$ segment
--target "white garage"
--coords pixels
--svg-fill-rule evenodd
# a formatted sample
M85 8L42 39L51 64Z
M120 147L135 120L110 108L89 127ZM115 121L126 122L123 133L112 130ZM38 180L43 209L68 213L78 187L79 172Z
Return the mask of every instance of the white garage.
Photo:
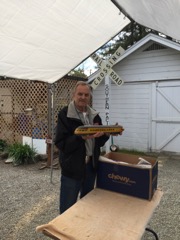
M174 42L158 36L150 34L130 48L122 55L112 69L124 80L124 84L120 87L111 82L110 91L110 105L109 112L111 124L118 123L123 125L125 130L122 136L113 138L114 142L120 148L131 149L143 151L161 151L180 152L180 79L180 45ZM94 91L93 104L94 108L102 113L104 123L106 123L105 108L105 93L104 80ZM96 76L92 76L90 80L91 80Z

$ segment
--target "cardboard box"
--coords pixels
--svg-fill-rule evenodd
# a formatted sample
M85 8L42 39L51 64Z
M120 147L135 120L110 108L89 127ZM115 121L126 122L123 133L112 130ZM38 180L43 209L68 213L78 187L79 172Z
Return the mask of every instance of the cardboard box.
M117 192L137 197L145 199L151 200L154 193L157 188L158 166L157 160L150 157L141 156L114 152L110 152L101 157L100 155L98 167L97 182L97 187L100 188ZM137 164L144 160L148 161L143 164Z

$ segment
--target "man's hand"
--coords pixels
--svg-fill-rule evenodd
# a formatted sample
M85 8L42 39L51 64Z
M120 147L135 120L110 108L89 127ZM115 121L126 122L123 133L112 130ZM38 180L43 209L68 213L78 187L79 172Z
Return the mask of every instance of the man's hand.
M104 135L104 132L98 132L92 135L85 135L81 137L85 140L89 139L98 138Z

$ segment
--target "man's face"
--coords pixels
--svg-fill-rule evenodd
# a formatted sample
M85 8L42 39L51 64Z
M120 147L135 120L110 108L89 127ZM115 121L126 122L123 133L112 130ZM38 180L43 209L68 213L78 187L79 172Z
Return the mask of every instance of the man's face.
M76 91L75 91L73 99L75 103L75 106L81 111L86 111L86 106L89 104L90 100L90 90L88 86L84 85L79 85L76 89Z

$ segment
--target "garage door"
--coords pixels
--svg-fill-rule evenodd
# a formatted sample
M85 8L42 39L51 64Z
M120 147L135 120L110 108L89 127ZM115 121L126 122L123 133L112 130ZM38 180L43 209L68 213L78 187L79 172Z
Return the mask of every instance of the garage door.
M180 81L169 81L167 82L157 82L152 85L152 120L151 143L153 151L161 151L180 152Z

